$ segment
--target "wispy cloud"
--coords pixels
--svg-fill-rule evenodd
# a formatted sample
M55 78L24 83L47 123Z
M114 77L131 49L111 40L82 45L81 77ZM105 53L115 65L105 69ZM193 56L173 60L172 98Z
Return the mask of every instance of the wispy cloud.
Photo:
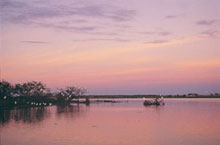
M139 32L142 34L149 35L153 35L157 33L153 31L146 31L144 32Z
M96 38L98 39L83 39L79 40L81 39L76 40L78 39L72 41L79 42L84 42L97 41L111 41L124 42L128 42L132 41L128 39L114 38L110 39L106 38L98 38L100 39Z
M106 20L111 21L116 23L125 22L133 20L137 11L124 8L113 6L109 6L101 4L86 3L82 4L82 3L78 4L70 1L66 1L62 3L51 3L48 1L38 2L40 1L16 1L8 0L6 1L1 1L0 5L1 11L1 16L4 23L17 24L30 24L37 25L43 27L50 27L60 29L70 30L77 31L90 31L96 29L95 26L91 26L91 21L95 25L96 21ZM79 26L79 23L84 23L84 26Z
M88 34L94 35L98 35L101 36L99 35L104 36L115 36L120 35L116 32L98 32L92 31L94 32L88 32Z
M91 26L72 26L64 25L60 23L40 23L36 22L35 24L40 25L38 26L45 27L59 29L71 31L78 32L89 32L95 30L96 30L101 27Z
M144 32L140 32L141 34L148 35L152 35L165 36L170 35L173 33L166 31L146 31Z
M174 19L178 17L178 15L168 15L164 17L167 19Z
M148 48L155 47L165 46L178 45L182 44L191 43L197 41L199 41L205 39L205 37L201 37L201 35L196 35L194 36L190 36L179 39L171 39L167 40L163 39L158 39L150 41L144 42L144 46L146 46L143 48L150 47Z
M202 25L207 26L215 24L215 23L219 21L217 20L199 20L201 21L197 21L196 24L198 25Z
M172 33L170 32L164 31L162 32L158 32L158 35L165 36L170 35Z
M22 2L14 1L6 0L8 1L0 1L0 7L1 9L6 7L9 8L22 7L23 7L23 3Z
M19 41L22 43L26 43L39 44L45 44L49 42L43 41L31 41L27 40L29 41Z
M166 40L153 40L155 41L144 42L147 44L159 44L168 43L170 41Z
M216 37L220 35L219 31L217 30L207 30L200 33L204 36L212 37Z
M178 18L183 17L186 15L184 14L173 14L165 16L165 19L174 19Z

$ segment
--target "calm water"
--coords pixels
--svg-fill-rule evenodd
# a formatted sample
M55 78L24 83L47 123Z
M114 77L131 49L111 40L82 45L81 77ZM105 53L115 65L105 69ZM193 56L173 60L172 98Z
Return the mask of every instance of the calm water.
M131 99L129 100L124 100L120 103L107 103L91 104L90 106L80 105L81 106L60 107L54 106L42 108L37 108L6 110L0 110L0 141L1 145L220 145L220 99L166 99L165 101L166 105L157 107L153 106L146 107L142 106L143 100Z

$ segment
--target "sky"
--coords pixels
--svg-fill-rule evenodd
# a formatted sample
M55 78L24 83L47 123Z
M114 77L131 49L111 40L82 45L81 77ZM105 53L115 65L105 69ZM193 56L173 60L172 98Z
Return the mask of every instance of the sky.
M13 83L21 83L34 80L44 82L50 88L55 89L67 86L80 86L88 88L88 94L96 94L100 95L105 94L111 95L123 94L127 95L140 94L182 94L193 93L206 94L220 92L220 0L103 0L0 0L0 56L1 78Z

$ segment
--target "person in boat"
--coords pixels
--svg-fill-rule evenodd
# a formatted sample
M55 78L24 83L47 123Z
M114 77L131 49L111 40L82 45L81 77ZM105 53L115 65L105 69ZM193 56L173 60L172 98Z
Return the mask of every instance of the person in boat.
M156 96L155 100L153 101L157 104L161 103L160 102L160 98L162 97Z
M154 101L154 104L157 105L164 105L164 100L162 96L160 95L161 96L157 96Z
M156 96L154 100L146 100L146 98L142 98L144 99L144 105L164 105L164 102L163 97L159 96Z

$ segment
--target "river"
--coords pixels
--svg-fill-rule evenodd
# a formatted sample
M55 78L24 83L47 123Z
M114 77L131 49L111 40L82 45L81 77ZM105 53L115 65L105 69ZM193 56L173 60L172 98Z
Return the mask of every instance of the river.
M88 106L84 105L75 105L64 107L52 106L41 108L41 107L5 110L0 110L0 144L3 145L220 145L220 99L165 99L165 106L143 106L143 99L119 99L120 102L116 103L92 103Z

